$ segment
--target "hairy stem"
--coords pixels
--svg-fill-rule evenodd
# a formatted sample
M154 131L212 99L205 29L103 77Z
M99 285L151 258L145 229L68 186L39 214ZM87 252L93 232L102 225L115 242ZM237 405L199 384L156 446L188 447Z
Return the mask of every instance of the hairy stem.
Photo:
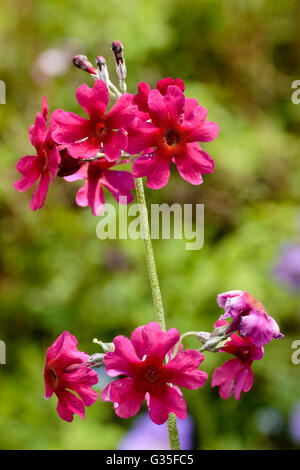
M140 218L141 232L143 237L147 268L152 291L155 313L155 319L160 325L164 332L166 329L163 305L159 282L156 267L155 259L151 239L149 223L148 212L145 197L143 182L142 178L135 178L136 191L138 204L139 204ZM170 445L171 450L180 450L180 444L175 414L170 413L167 421Z

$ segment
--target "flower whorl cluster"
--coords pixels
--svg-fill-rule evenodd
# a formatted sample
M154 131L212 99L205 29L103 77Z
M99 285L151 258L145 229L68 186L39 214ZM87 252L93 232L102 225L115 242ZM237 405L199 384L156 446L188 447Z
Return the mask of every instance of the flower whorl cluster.
M207 110L198 104L194 98L185 98L184 93L185 86L182 80L169 77L159 81L156 88L152 90L146 82L140 82L137 95L126 93L126 67L122 44L115 40L112 44L121 93L111 82L105 60L101 55L96 58L96 69L83 54L75 56L73 60L74 65L89 74L95 81L93 87L83 84L79 86L76 92L77 101L89 117L84 117L58 108L52 113L49 128L47 132L47 120L48 108L44 97L42 114L38 113L35 125L30 127L29 133L31 141L36 150L36 156L25 156L17 163L17 169L24 177L14 185L17 190L22 191L29 189L40 177L40 181L34 194L30 206L32 210L40 209L44 204L51 176L54 182L57 175L70 182L81 179L87 180L84 186L77 194L76 203L83 208L90 205L93 215L99 215L104 211L105 203L103 187L109 190L117 200L132 202L133 198L131 191L134 187L134 177L147 176L147 184L150 188L158 189L166 185L169 179L171 161L176 165L181 176L191 184L202 184L202 174L213 172L214 163L210 156L200 148L198 142L209 142L218 136L218 124L206 120ZM132 171L112 171L113 166L133 161ZM110 96L117 101L107 113Z

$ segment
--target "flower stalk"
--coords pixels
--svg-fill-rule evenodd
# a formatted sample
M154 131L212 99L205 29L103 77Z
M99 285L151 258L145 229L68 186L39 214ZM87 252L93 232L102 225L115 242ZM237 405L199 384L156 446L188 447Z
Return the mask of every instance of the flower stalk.
M160 287L156 267L155 259L152 244L149 224L148 211L145 196L143 182L142 178L135 178L136 192L140 215L140 223L142 235L144 241L144 245L146 260L148 274L152 291L155 314L155 319L160 325L163 331L166 331L164 311ZM180 450L180 444L178 430L176 420L176 416L170 412L167 423L170 446L171 450Z

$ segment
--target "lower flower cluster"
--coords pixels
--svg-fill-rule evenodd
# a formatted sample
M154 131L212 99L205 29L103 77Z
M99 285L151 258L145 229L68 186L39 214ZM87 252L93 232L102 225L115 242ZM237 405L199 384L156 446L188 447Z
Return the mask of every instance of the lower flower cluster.
M149 416L154 423L159 425L166 422L170 413L174 413L179 419L185 419L187 415L187 406L180 387L195 390L201 388L207 381L208 374L198 368L205 358L199 350L184 349L178 329L172 328L164 332L157 322L151 322L146 325L136 328L129 339L124 336L117 336L107 349L103 360L107 374L114 379L102 390L101 399L106 402L112 402L117 416L127 419L137 414L145 399L149 412ZM224 334L220 341L220 351L234 356L213 372L211 387L218 386L220 397L226 399L233 395L238 401L243 391L248 392L253 384L253 373L251 367L254 361L262 359L264 352L263 346L273 339L282 337L277 324L273 318L268 315L261 303L248 293L241 291L231 291L218 296L219 305L225 308L225 312L213 327L224 330ZM47 351L44 375L47 399L55 392L58 399L57 411L61 418L71 422L75 413L84 418L84 409L97 401L98 393L91 388L99 381L95 369L95 355L91 357L87 354L77 350L77 340L65 330ZM224 317L232 317L232 322L228 324Z

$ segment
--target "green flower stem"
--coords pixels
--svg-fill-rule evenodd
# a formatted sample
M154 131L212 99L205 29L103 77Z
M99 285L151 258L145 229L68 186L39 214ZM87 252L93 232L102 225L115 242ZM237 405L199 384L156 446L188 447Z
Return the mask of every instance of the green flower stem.
M141 232L143 237L147 268L152 291L155 313L155 319L160 325L163 331L166 331L164 312L162 299L158 277L157 273L155 259L151 239L147 207L145 197L143 182L142 178L135 178L136 193L139 206ZM169 436L170 446L171 450L180 450L180 444L176 420L176 416L170 412L167 423Z

